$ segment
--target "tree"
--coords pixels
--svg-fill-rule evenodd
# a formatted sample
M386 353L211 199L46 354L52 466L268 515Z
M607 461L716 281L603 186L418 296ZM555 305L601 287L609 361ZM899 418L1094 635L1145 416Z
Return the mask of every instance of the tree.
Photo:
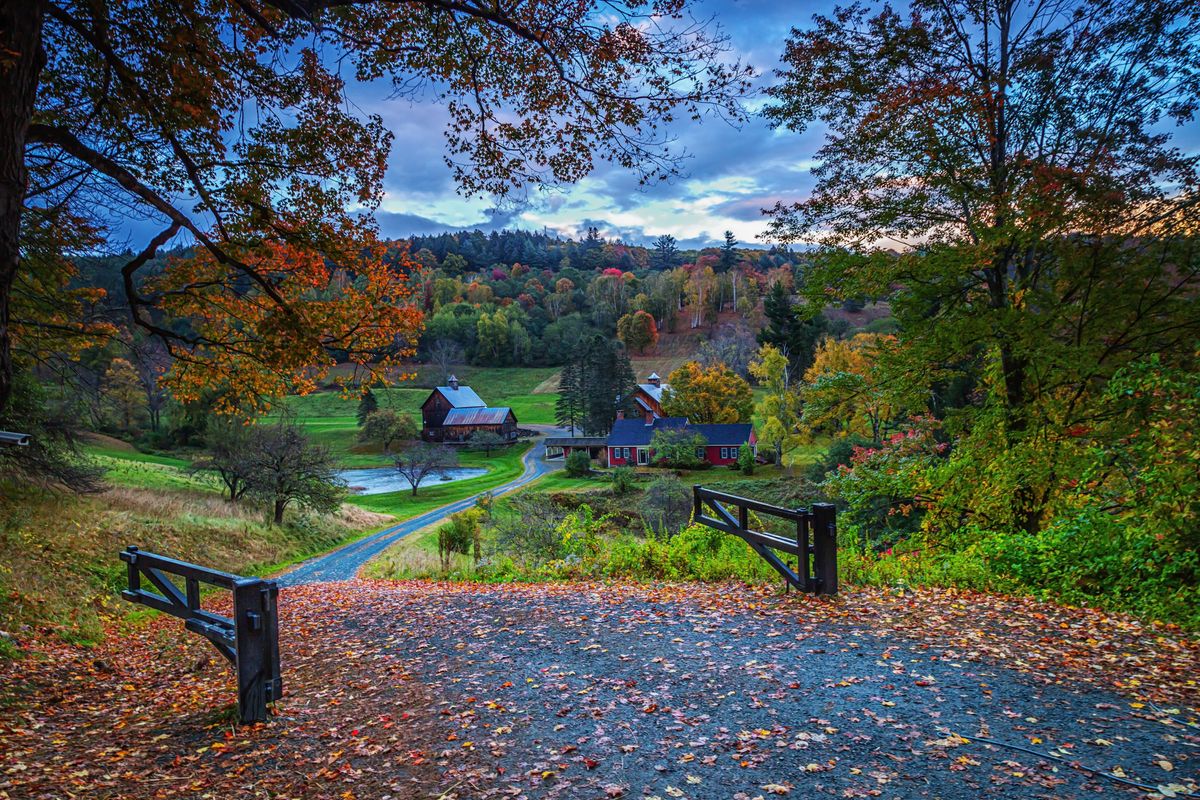
M879 374L874 365L882 357L886 358L886 348L895 343L895 337L861 332L848 340L824 339L818 348L813 364L805 374L803 423L810 431L825 428L841 435L868 438L871 443L879 444L884 428L897 414L897 402L887 387L880 385Z
M721 272L730 272L736 264L737 256L735 249L738 243L732 232L727 230L724 234L724 238L721 250L719 266Z
M129 361L123 358L114 358L105 373L103 384L104 398L116 415L119 428L125 434L134 430L139 411L143 408L144 392L137 371Z
M452 515L447 523L439 527L437 535L437 546L443 572L449 572L452 555L458 553L465 555L474 551L474 559L477 565L481 557L481 532L483 512L476 508L470 508Z
M558 426L569 427L573 437L576 428L581 422L584 415L586 404L582 386L582 365L573 359L564 364L560 373L558 397L555 408L555 419Z
M756 407L756 414L760 422L759 441L773 448L775 452L775 463L782 466L785 453L795 448L800 442L800 433L798 429L801 408L800 399L789 383L789 361L777 347L765 343L760 348L756 358L750 365L750 371L764 392Z
M507 442L504 437L497 433L489 430L477 430L470 435L469 439L472 445L480 449L485 450L485 455L489 456L492 450L504 446Z
M397 470L411 486L412 496L416 496L420 485L429 475L443 475L457 466L457 455L455 451L445 446L426 442L421 442L392 456Z
M463 191L502 194L539 183L578 180L599 158L655 179L674 173L679 163L658 123L677 114L698 115L707 109L741 118L738 100L750 72L722 61L725 43L703 26L662 24L682 11L632 3L606 6L602 17L591 4L504 7L430 1L399 5L373 0L248 0L236 2L79 4L62 0L6 1L0 8L0 46L6 54L0 90L0 409L9 399L14 371L13 285L18 281L50 293L54 286L34 280L24 256L36 241L103 237L106 222L150 218L162 226L120 269L122 290L136 324L194 362L169 380L191 389L218 374L238 382L235 401L282 393L334 350L367 359L390 349L408 356L420 320L408 303L407 272L384 267L369 212L380 202L390 136L377 116L358 116L345 98L343 73L363 82L390 78L398 89L433 84L449 118L446 137L454 178ZM163 274L142 269L181 231L197 244L193 255L171 262ZM354 270L349 281L330 265Z
M744 444L739 447L737 459L737 465L739 470L745 475L750 476L754 474L756 463L755 454L753 449L749 444Z
M229 502L238 502L250 489L249 479L254 466L251 454L253 429L242 421L235 419L225 419L211 423L207 434L205 455L192 463L193 470L215 472L224 486Z
M667 233L658 237L653 244L654 251L652 258L652 265L659 270L670 270L674 268L678 259L678 248L675 238Z
M682 428L663 428L655 431L651 440L651 447L655 461L673 467L689 469L701 466L707 442L699 433Z
M430 363L436 367L440 380L446 380L452 372L455 366L463 364L465 360L465 356L462 346L452 339L440 338L435 340L429 351Z
M887 295L904 332L899 345L878 362L882 380L897 384L980 377L976 399L954 412L954 453L939 479L964 487L955 503L964 510L984 507L983 492L1005 497L1010 509L988 523L1033 533L1043 528L1074 478L1070 465L1080 443L1066 432L1093 420L1106 383L1118 369L1158 351L1175 363L1189 357L1200 328L1191 300L1200 288L1200 258L1195 239L1194 204L1200 180L1195 157L1171 142L1168 123L1190 120L1200 107L1200 43L1193 34L1200 16L1195 5L1154 0L1118 4L1089 0L1017 8L1014 3L917 0L903 14L857 6L791 36L769 116L796 131L819 119L827 132L809 200L773 210L772 235L786 241L806 239L827 247L812 262L803 289L811 304ZM898 253L882 250L880 242L921 245Z
M648 527L659 535L672 536L690 521L693 511L693 499L691 489L673 475L661 475L649 484L643 496L641 510L642 519Z
M378 400L370 388L367 387L363 389L356 411L356 417L357 423L360 428L364 426L371 414L375 412L378 408Z
M658 333L653 316L645 311L638 310L619 319L617 323L617 337L629 349L636 350L639 354L656 345L658 340Z
M585 435L598 436L606 435L610 431L619 411L629 410L632 405L632 396L636 386L636 379L626 351L620 344L601 335L596 335L586 344L578 359L581 364L579 386L584 411L582 425Z
M319 512L332 512L338 508L345 494L345 484L337 475L334 462L327 448L310 444L297 426L290 423L270 426L254 426L246 446L248 467L245 479L248 494L266 502L271 506L273 522L281 525L286 508L294 502Z
M706 368L693 360L669 374L668 387L663 391L662 408L667 416L685 417L694 424L749 422L753 411L753 392L746 381L723 364L715 364Z
M758 344L772 344L788 358L790 375L802 376L811 365L814 351L818 342L827 329L827 322L824 316L818 313L810 318L802 315L793 302L790 291L784 281L778 281L773 284L764 301L766 324L757 337ZM812 308L821 309L814 302Z
M380 409L369 414L358 436L358 442L376 444L385 452L390 452L393 443L409 441L417 438L418 430L415 420L409 413L401 414L392 409Z

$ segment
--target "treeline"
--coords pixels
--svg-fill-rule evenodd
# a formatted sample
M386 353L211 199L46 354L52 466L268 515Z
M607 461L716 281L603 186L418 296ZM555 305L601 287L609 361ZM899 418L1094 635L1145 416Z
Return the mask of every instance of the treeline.
M776 285L788 293L803 279L804 260L786 250L750 251L738 248L736 240L728 233L724 246L689 252L678 251L671 236L661 237L655 248L642 248L604 240L594 229L580 242L521 232L454 234L413 238L409 255L418 267L426 324L418 352L424 360L448 361L454 358L491 366L554 365L567 363L572 353L596 335L619 339L631 352L651 352L662 332L714 328L722 314L734 314L751 326L758 323L763 295Z

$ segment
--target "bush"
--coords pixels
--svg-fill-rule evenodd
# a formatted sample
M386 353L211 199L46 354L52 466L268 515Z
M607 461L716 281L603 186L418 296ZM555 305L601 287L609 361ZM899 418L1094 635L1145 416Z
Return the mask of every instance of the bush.
M612 490L614 494L623 495L628 493L633 490L636 479L636 474L633 468L626 466L619 466L612 470L611 476Z
M586 452L582 450L574 450L565 458L565 471L568 476L573 477L585 477L589 475L591 471L591 461Z
M742 445L739 449L736 465L744 475L750 476L754 474L756 464L754 450L748 445Z
M672 536L690 521L693 508L692 491L674 476L663 476L654 480L647 489L644 495L641 509L643 522L646 528L661 535Z

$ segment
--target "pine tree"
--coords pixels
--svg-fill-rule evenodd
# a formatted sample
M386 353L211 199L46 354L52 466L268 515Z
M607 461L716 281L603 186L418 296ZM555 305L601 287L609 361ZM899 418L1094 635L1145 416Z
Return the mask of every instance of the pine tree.
M757 340L759 344L772 344L788 357L790 375L796 378L802 375L812 364L817 343L825 333L828 327L825 317L819 314L810 319L803 316L793 302L790 293L781 281L772 287L764 301L764 310L767 325L758 333Z
M675 238L668 233L657 238L654 243L654 252L652 256L652 262L654 267L661 270L668 270L674 268L677 258L678 250Z
M362 393L357 409L357 423L359 427L364 426L369 415L378 409L378 401L370 388L365 388Z
M580 392L584 405L583 427L586 435L600 436L609 434L619 410L628 410L632 404L632 394L636 385L636 379L626 351L620 344L598 334L586 344L580 360L581 368Z
M738 243L732 232L727 230L724 234L724 242L721 248L719 267L719 272L727 272L733 269L737 259L735 248Z
M563 427L571 427L572 436L582 420L584 404L581 384L582 372L579 360L572 357L563 367L560 374L559 389L559 397L556 403L555 412L556 423Z

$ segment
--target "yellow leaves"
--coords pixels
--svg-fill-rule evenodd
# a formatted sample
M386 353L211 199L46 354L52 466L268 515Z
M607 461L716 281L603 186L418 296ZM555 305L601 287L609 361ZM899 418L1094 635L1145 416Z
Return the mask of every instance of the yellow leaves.
M781 795L789 794L792 786L778 783L767 783L760 787L762 790L770 794Z

